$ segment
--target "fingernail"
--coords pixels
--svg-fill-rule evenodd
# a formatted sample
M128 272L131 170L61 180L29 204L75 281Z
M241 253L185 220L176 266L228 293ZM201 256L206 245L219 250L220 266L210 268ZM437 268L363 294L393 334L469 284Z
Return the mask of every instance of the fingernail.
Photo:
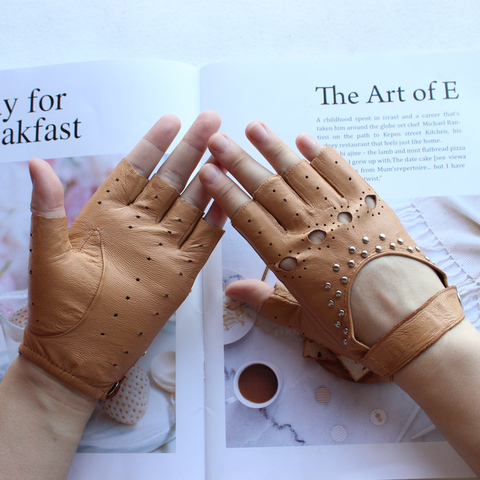
M228 292L228 295L225 291L227 297L231 299L241 303L245 303L245 300L242 295L241 295L236 292L231 292L233 293Z
M254 141L260 142L265 140L268 134L267 131L263 125L259 122L254 122L250 127L248 131L249 135L251 136Z
M222 134L221 133L217 133L211 138L210 143L210 148L216 151L217 152L222 153L229 147L230 143L228 139Z
M202 169L202 178L206 183L211 184L215 182L218 177L220 173L220 170L215 166L211 164L206 164Z
M302 142L305 147L309 149L313 148L316 144L315 140L309 135L307 134L303 134L302 137Z

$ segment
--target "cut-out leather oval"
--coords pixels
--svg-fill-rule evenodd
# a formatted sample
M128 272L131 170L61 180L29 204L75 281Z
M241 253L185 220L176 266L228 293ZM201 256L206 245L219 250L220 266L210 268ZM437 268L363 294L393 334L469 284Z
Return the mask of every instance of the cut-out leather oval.
M376 196L374 195L369 195L365 197L365 202L370 209L374 209L376 206Z
M327 233L321 230L318 229L311 231L308 236L308 238L311 242L315 244L319 244L323 242L326 238Z
M337 218L340 223L347 224L351 223L353 219L352 214L348 212L340 212Z
M281 260L279 264L279 268L285 271L292 271L296 269L298 265L296 258L292 257L285 257L285 258Z

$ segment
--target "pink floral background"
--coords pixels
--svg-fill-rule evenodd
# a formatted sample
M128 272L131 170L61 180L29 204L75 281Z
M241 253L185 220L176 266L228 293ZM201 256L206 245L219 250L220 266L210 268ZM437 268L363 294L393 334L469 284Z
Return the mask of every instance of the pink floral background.
M6 292L27 289L27 274L30 222L30 202L32 189L28 169L28 162L2 163L1 172L0 203L3 207L0 211L0 292ZM120 155L69 157L65 158L48 160L56 172L63 184L65 193L65 204L69 223L71 223L86 202L106 177L121 159Z

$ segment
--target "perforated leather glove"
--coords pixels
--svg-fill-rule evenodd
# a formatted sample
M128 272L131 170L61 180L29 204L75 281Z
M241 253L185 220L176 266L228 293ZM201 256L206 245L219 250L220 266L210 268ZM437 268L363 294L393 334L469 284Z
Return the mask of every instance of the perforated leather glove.
M29 296L29 318L20 353L70 385L96 398L105 397L115 391L126 372L146 350L162 327L188 295L196 277L222 235L222 231L210 225L202 219L203 212L181 198L175 188L155 175L149 180L136 172L124 159L109 176L85 206L69 228L65 217L48 218L38 215L32 215Z
M301 160L280 175L273 175L258 188L252 199L241 207L232 219L232 224L250 243L282 283L276 285L275 292L265 303L260 314L266 318L294 329L335 353L360 362L383 379L387 379L440 338L444 333L462 320L464 316L455 287L445 288L396 326L371 348L356 340L350 305L351 288L357 274L369 262L384 255L399 255L418 260L434 269L447 287L446 275L426 257L408 234L394 213L378 196L375 192L336 151L327 146L311 163Z

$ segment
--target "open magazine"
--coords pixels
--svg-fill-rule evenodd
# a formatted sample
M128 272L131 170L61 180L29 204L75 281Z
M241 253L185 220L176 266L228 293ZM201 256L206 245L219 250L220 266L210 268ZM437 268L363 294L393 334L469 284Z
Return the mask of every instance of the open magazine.
M477 87L479 52L446 54L286 61L227 62L198 67L158 60L136 60L71 64L0 72L0 159L1 167L0 256L0 377L16 354L23 327L11 323L12 316L25 305L28 272L29 206L31 191L27 162L32 157L48 158L64 184L68 217L70 222L105 177L160 116L170 112L180 117L184 126L179 139L201 110L215 109L223 119L222 129L265 166L269 167L242 134L247 123L256 119L264 121L293 148L296 135L305 132L338 150L391 206L425 253L448 274L450 283L458 286L468 320L480 329L478 247L480 150L476 137L476 114L480 108ZM228 225L224 237L197 280L189 297L159 334L138 366L148 375L149 395L142 417L130 425L119 422L99 406L89 422L68 478L157 478L232 479L297 478L305 474L329 478L361 479L473 477L472 473L410 397L393 383L372 384L348 381L330 374L308 354L303 336L259 317L244 306L226 301L223 292L226 284L240 278L262 278L273 285L277 281L241 236ZM262 402L251 399L241 383L249 382L244 372L259 376L262 370L271 380Z

